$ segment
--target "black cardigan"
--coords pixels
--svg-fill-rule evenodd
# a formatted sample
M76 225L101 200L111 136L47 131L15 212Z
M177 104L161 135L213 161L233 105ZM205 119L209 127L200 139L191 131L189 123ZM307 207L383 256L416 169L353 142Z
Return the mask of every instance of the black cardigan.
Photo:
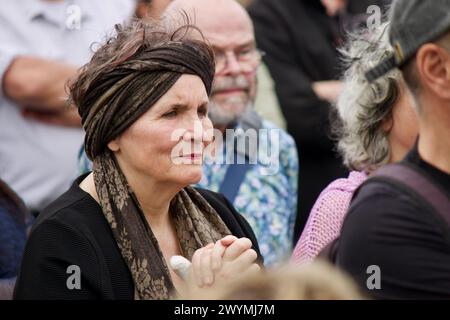
M123 258L99 204L87 193L79 187L79 182L87 175L83 175L75 181L71 188L43 211L36 221L26 246L20 273L16 283L14 299L134 299L134 286L131 274ZM254 233L248 223L221 194L201 189L197 189L200 193L218 213L233 235L240 237L248 237L251 241L262 263L262 259ZM68 273L67 268L72 265L80 267L81 279L81 289L68 289L67 283L74 271Z

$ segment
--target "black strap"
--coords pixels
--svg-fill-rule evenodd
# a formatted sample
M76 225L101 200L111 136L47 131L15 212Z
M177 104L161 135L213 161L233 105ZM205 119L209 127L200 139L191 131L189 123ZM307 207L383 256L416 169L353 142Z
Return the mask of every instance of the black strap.
M401 187L403 186L408 188L417 194L421 200L431 206L437 214L439 214L448 225L450 228L450 200L446 193L431 180L425 173L407 165L408 164L399 163L384 166L375 172L372 177L368 182L377 180L380 178L385 181L391 182Z
M439 187L423 172L404 163L397 163L383 166L379 169L354 192L352 200L353 202L362 186L379 181L388 183L404 190L408 193L414 195L416 199L432 208L447 224L450 228L450 200L446 193ZM339 241L339 236L331 242L319 253L319 257L325 259L329 262L336 263L337 252Z

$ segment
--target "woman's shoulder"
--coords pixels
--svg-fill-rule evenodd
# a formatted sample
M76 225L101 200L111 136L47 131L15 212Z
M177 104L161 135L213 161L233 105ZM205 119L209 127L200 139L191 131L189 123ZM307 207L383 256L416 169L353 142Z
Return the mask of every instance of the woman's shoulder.
M228 202L226 198L225 198L223 194L206 189L198 187L194 187L194 189L200 193L205 200L213 206L219 204L224 205L226 206Z
M104 220L100 206L91 196L79 188L77 182L75 182L70 188L47 207L41 211L34 223L31 233L40 230L47 228L51 225L55 225L66 226L73 230L77 230L79 232L84 232L96 227L106 225L101 221Z
M325 188L321 194L321 196L328 193L333 192L342 192L343 194L347 194L352 195L353 193L368 177L366 173L357 171L352 171L347 178L341 178L337 179L332 182Z
M111 298L116 289L111 283L110 276L114 266L120 276L119 278L127 284L126 271L106 220L102 213L101 208L95 200L78 188L78 185L73 185L70 189L41 212L35 222L26 245L23 257L21 270L16 287L16 298L23 299L86 299ZM68 290L66 284L68 269L75 265L81 273L81 290ZM41 272L40 277L34 277L36 270ZM44 292L42 288L53 288Z
M339 229L343 219L348 210L353 194L358 187L367 179L366 173L353 171L349 174L348 178L344 178L338 179L329 184L322 192L312 208L310 215L310 219L311 223L316 224L313 228L317 228L317 224L323 224L323 226L331 227Z

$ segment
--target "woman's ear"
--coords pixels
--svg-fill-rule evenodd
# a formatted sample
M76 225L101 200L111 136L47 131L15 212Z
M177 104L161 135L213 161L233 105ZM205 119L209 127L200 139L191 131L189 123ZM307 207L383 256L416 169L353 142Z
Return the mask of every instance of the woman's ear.
M387 118L383 120L381 124L381 128L387 133L388 133L392 130L393 124L393 116L391 113L391 115L387 117Z
M120 150L119 139L117 138L113 140L108 143L107 146L112 152L118 152Z

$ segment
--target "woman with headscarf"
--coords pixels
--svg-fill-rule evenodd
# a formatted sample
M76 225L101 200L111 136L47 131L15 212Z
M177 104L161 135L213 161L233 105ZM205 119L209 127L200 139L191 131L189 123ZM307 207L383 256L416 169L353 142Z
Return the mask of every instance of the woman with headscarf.
M168 26L135 22L125 27L116 26L117 35L106 42L95 54L70 87L71 99L78 108L85 131L85 151L93 163L93 172L79 177L68 191L41 213L34 226L26 246L22 267L15 289L15 299L168 299L185 291L185 282L168 266L171 256L181 255L192 261L188 281L199 287L209 286L215 282L226 280L236 274L258 269L262 259L253 233L248 224L222 195L188 186L200 180L203 150L212 139L208 132L212 125L207 115L208 100L214 73L213 53L196 28L186 23L172 32Z

